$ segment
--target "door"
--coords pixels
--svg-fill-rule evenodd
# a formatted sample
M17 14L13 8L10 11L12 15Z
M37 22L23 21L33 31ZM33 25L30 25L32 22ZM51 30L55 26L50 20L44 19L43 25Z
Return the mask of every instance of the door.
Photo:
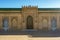
M27 29L33 29L33 17L32 16L28 16L27 19Z

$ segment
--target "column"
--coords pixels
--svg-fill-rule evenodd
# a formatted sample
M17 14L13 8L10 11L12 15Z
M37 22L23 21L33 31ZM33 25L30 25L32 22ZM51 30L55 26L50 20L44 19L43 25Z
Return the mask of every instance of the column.
M21 30L22 28L22 20L21 16L22 15L18 16L18 30Z
M9 31L10 31L12 27L11 26L11 17L9 15Z
M0 20L0 30L4 29L3 28L3 20L2 22L3 18L1 15Z
M51 30L51 17L49 15L49 21L48 26L48 30Z
M57 18L57 28L59 31L60 26L59 28L59 16L57 16L56 20Z
M22 14L23 23L22 24L22 29L25 30L26 30L26 24L27 20L26 19L26 15L24 14Z

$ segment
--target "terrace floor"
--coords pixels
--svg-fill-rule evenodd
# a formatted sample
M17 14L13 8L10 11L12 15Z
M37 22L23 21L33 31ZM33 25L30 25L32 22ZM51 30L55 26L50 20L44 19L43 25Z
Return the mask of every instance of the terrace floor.
M37 30L39 31L33 30L23 30L21 31L2 31L1 30L0 35L31 35L33 37L60 37L60 31L55 30L57 31L45 31Z

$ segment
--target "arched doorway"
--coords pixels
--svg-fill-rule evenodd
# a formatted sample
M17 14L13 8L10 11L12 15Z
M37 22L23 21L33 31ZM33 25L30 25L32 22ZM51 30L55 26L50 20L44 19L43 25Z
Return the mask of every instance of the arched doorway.
M27 19L27 29L33 29L33 17L32 16L28 16Z
M4 31L8 31L8 18L4 18L3 21L3 29Z
M56 31L57 27L57 21L55 17L53 17L51 21L51 23L52 31Z

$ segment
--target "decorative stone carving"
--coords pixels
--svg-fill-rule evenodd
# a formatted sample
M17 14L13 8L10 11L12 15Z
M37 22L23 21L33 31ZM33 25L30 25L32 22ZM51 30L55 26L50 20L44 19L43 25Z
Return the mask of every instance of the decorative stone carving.
M17 21L17 17L13 17L12 16L11 23L12 28L17 29L18 22Z
M48 18L46 17L42 17L42 28L43 30L47 30L48 28Z

